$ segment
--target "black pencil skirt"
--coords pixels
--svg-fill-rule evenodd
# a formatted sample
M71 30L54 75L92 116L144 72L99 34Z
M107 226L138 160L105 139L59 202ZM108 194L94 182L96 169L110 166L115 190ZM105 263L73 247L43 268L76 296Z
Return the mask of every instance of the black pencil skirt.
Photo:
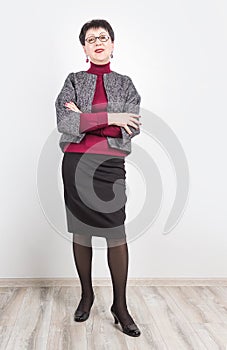
M64 190L64 196L67 224L68 231L73 233L91 236L97 236L111 238L126 238L124 222L126 218L125 209L125 205L127 200L126 191L126 184L125 157L101 154L65 152L62 161L62 175Z

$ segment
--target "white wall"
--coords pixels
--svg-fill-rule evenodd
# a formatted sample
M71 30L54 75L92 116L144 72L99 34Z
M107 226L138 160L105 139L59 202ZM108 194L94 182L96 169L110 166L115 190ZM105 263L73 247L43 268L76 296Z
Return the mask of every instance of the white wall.
M72 254L70 235L60 235L48 221L41 208L37 188L37 171L40 155L46 141L56 127L54 102L68 73L89 69L78 37L80 29L85 22L94 18L103 18L109 21L113 27L116 37L114 55L111 65L112 70L131 76L142 98L141 107L155 113L174 131L184 150L189 165L190 177L190 191L187 207L177 226L167 235L161 234L174 199L175 183L174 173L168 158L155 140L147 136L143 130L134 143L148 150L160 171L163 183L163 203L160 213L149 230L129 245L130 257L129 277L227 277L227 235L226 210L227 187L226 144L227 40L226 1L141 1L137 2L121 1L109 2L93 1L40 1L35 4L24 0L19 2L5 3L1 15L1 97L1 202L0 277L76 277ZM106 257L106 249L94 249L93 277L110 277ZM142 179L136 169L127 163L129 185L132 195L128 204L128 219L133 208L133 193L136 175L142 184ZM62 157L57 138L55 153ZM60 169L57 179L61 190ZM138 200L143 201L143 190Z

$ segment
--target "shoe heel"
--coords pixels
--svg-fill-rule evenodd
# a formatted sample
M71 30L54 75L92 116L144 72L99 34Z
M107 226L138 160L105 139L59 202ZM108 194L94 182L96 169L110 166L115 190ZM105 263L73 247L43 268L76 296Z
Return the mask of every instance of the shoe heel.
M116 324L120 323L123 333L124 333L130 336L136 337L140 336L141 333L139 329L135 323L124 326L123 326L114 312L113 310L112 312L112 306L110 310L114 318L115 324Z
M115 314L111 311L112 314L114 318L115 324L118 324L119 322Z

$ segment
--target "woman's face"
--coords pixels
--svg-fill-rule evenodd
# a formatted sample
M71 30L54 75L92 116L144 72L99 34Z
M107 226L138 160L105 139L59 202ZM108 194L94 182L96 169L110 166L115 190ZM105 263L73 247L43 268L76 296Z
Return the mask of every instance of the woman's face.
M111 53L113 52L114 44L111 39L109 34L106 30L101 27L99 28L91 28L86 32L85 39L85 46L83 46L83 47L85 54L89 56L90 60L91 61L96 64L105 64L109 62ZM109 39L105 42L103 42L98 39L93 43L91 44L86 41L87 38L93 36L98 37L102 34L109 36ZM96 52L94 51L98 49L103 49L103 51L101 52Z

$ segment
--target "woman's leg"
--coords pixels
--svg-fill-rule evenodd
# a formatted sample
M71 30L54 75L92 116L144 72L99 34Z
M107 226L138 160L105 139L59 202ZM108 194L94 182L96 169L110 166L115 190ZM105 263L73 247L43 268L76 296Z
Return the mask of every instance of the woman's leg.
M91 273L92 271L92 256L93 254L91 240L93 238L88 236L74 233L73 236L73 249L74 259L81 285L81 299L77 309L81 311L89 312L93 302L93 293Z
M126 287L128 271L128 248L126 240L123 238L121 242L118 240L117 245L115 240L109 238L105 238L107 239L108 251L107 255L109 268L110 270L113 288L113 305L117 315L118 315L121 322L125 325L134 323L134 321L130 315L127 309L126 294Z

